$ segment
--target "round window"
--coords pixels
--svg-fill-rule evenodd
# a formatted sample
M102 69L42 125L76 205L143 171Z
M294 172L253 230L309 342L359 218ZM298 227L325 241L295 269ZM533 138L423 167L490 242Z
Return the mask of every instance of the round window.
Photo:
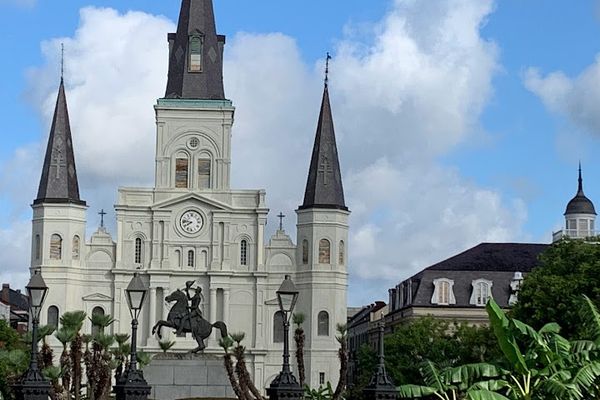
M198 138L193 137L195 138L190 139L189 143L188 143L190 148L193 149L197 148L199 146L199 142Z

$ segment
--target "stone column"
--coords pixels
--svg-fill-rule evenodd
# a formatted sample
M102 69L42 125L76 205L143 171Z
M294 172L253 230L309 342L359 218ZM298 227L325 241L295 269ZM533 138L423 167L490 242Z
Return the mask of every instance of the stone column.
M230 314L230 289L224 289L223 296L223 322L227 323L228 325Z
M210 312L210 316L209 321L213 323L216 322L217 318L217 289L215 288L211 288L210 291L210 298L209 302ZM213 331L209 339L209 342L212 342L212 346L216 346L216 334L214 330Z
M156 345L156 341L154 337L151 332L155 322L156 316L156 288L150 288L149 293L149 306L148 325L146 333L147 333L147 338L146 345L151 346Z

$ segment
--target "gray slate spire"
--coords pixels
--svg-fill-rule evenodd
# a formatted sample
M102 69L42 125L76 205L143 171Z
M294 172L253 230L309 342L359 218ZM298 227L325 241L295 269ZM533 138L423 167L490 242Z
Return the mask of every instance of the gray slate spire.
M578 190L574 198L570 200L565 211L564 215L579 214L591 214L596 215L595 209L593 204L591 200L586 197L583 190L583 183L581 167L581 162L579 165Z
M80 199L71 132L63 79L61 78L59 90L49 138L37 198L33 204L52 203L71 203L85 205L85 201Z
M168 34L169 48L169 67L167 87L165 97L170 98L225 100L223 85L223 49L225 42L225 36L217 35L212 0L182 0L177 32Z
M304 202L300 209L319 208L348 210L345 204L343 188L336 143L332 114L331 110L327 82L324 88L323 97L315 140L312 155L305 194Z

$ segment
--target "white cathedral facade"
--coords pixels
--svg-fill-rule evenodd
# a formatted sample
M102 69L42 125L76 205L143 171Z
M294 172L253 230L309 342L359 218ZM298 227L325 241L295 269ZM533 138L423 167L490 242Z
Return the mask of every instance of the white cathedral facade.
M42 311L41 324L57 324L62 313L75 310L112 315L116 320L111 328L114 333L129 333L131 319L124 292L135 271L148 283L149 294L142 310L138 340L142 350L153 353L160 351L159 344L151 329L158 320L165 320L171 306L164 298L193 279L205 298L200 308L209 322L225 321L230 332L245 332L248 361L257 384L267 386L280 370L282 357L282 324L275 293L286 275L290 275L300 292L295 312L305 313L307 383L316 387L325 380L337 383L339 367L337 356L336 323L346 323L348 210L345 204L328 91L325 85L304 200L297 210L297 244L281 229L267 242L264 231L269 211L264 190L239 190L230 187L230 172L236 161L231 159L232 131L235 109L223 92L222 63L225 37L216 34L212 0L183 0L176 33L169 34L169 70L166 94L155 104L156 136L148 135L148 140L156 141L155 184L150 188L120 187L116 206L116 231L114 237L102 226L90 237L86 238L88 204L80 198L72 140L77 140L77 132L71 135L64 85L61 81L38 193L33 205L31 271L40 270L50 290ZM164 331L176 344L174 351L184 352L197 347L191 335L180 337ZM218 334L214 330L205 352L219 355ZM86 321L84 332L91 332L90 322Z

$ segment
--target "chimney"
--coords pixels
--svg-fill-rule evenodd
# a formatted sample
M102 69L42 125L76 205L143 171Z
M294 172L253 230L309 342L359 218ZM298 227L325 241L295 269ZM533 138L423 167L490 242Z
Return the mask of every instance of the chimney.
M10 304L10 285L8 284L2 284L1 300L5 303L8 304Z

